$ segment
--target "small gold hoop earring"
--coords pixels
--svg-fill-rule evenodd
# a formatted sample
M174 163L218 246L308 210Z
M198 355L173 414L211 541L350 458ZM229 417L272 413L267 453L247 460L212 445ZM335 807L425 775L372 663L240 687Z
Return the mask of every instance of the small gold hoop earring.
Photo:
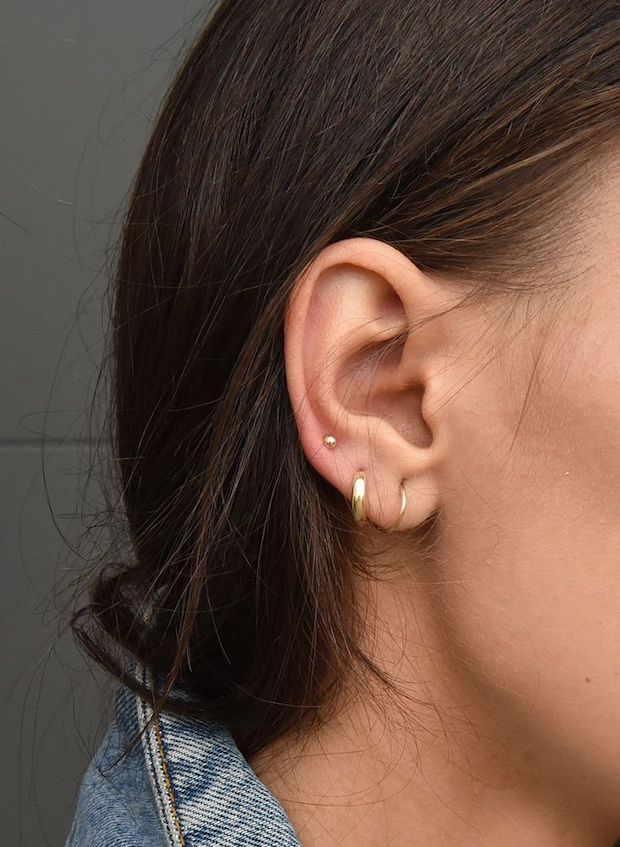
M365 473L359 470L355 475L352 489L351 506L354 518L357 523L367 523L365 503Z
M399 514L395 522L390 527L386 528L376 527L380 531L385 533L394 531L399 525L405 512L407 505L407 498L405 489L402 480L400 484L401 501L401 505Z
M355 476L352 490L351 503L351 507L354 518L357 523L367 523L365 496L366 484L365 472L359 470ZM395 522L389 528L383 528L373 524L379 531L385 533L394 531L399 525L405 512L407 505L407 495L402 480L400 484L401 501L401 505L399 514Z

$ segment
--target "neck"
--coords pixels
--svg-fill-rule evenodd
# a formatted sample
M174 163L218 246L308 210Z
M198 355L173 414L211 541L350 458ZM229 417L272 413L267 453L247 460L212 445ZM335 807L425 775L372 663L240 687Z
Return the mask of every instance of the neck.
M538 847L612 847L618 834L604 817L596 790L558 750L547 748L544 731L528 725L528 716L519 709L518 698L505 691L498 692L455 653L436 608L438 600L431 584L400 570L388 579L363 588L372 601L376 623L367 647L373 659L397 681L401 694L388 696L369 681L364 700L351 697L308 739L283 738L251 760L251 767L284 807L304 847L381 847L410 847L413 842L435 847L456 843L472 847L494 844L510 847L534 844Z

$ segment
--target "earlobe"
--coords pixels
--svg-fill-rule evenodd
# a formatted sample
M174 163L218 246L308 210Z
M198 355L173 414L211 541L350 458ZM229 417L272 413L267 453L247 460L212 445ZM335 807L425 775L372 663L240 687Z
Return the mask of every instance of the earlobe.
M364 471L359 471L355 475L352 489L351 502L351 511L356 522L365 524L368 520L366 512L365 489L365 483L366 475ZM406 510L407 504L407 496L402 480L400 484L401 500L401 508L396 520L393 525L385 529L378 526L376 528L384 532L391 532L396 530L400 524ZM324 445L330 449L334 449L337 444L336 438L332 435L326 435L323 439Z
M298 281L290 299L285 320L285 364L287 385L304 453L313 466L348 499L354 517L364 514L365 522L385 531L415 527L439 507L433 436L422 415L426 377L437 353L428 334L426 347L420 339L413 350L407 330L417 316L428 293L425 276L395 248L374 239L359 238L346 240L325 248Z
M355 476L352 492L351 503L351 507L354 519L359 523L365 523L368 521L365 502L366 475L364 471L358 471ZM400 484L401 504L399 513L395 521L391 526L384 528L376 525L376 528L383 532L393 532L399 527L407 507L407 494L402 480Z

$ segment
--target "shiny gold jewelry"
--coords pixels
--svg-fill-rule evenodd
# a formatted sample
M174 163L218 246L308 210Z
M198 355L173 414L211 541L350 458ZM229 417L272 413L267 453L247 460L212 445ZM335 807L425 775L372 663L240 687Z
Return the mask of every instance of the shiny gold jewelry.
M327 435L323 438L323 442L326 447L330 448L334 448L336 445L336 438L332 435Z
M401 505L399 514L395 522L390 527L386 528L377 527L380 531L385 533L394 531L399 525L405 512L407 504L407 498L404 486L401 480L400 486L401 500Z
M365 496L366 486L366 481L365 472L359 470L355 476L352 490L351 503L351 508L356 522L361 523L367 523ZM401 505L399 514L395 522L389 528L383 528L373 524L378 530L385 533L394 531L399 525L405 512L407 504L407 498L405 489L402 480L400 484L401 501Z
M365 473L362 471L358 471L354 479L352 490L351 503L351 507L355 521L359 523L367 523L365 504Z

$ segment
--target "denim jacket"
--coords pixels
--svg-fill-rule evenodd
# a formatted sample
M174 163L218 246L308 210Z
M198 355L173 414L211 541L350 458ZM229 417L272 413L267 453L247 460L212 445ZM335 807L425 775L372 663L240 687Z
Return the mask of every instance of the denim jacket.
M302 847L282 806L252 770L227 729L222 724L162 713L144 733L128 755L119 758L129 739L145 725L152 713L149 706L125 685L118 685L114 697L114 715L104 738L82 778L75 814L65 847L277 847Z

